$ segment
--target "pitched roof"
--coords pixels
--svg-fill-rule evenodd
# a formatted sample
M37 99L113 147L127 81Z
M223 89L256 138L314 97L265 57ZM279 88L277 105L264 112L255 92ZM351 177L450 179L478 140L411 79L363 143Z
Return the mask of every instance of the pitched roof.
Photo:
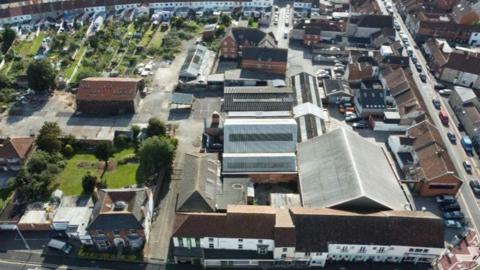
M393 28L393 17L390 15L382 15L369 14L365 15L353 16L350 19L350 23L352 23L358 25L358 27L377 28Z
M448 61L444 66L444 68L449 68L455 70L466 72L473 74L480 75L480 56L472 55L467 54L469 53L459 53L455 52L450 54Z
M348 80L349 82L367 79L371 79L373 76L373 67L370 63L364 62L360 63L356 63L350 64L348 66Z
M90 230L102 230L125 229L143 229L144 214L143 211L149 211L144 208L148 201L150 191L146 188L131 188L129 189L103 189L99 191L98 199L93 210L91 219L87 229Z
M266 62L269 61L278 62L282 62L287 63L288 51L287 49L275 48L268 48L252 47L248 47L243 49L242 59L247 60L251 60L262 61Z
M376 145L368 141L357 134L344 128L340 128L323 135L298 144L297 151L300 191L304 207L335 207L347 209L354 208L367 211L371 209L388 209L403 210L408 203L382 149Z
M214 237L243 238L270 239L274 239L274 228L276 220L274 208L267 206L246 206L230 205L227 209L227 213L209 213L197 214L193 213L187 214L178 214L175 222L175 226L173 236L190 237L206 237L204 236Z
M143 80L139 78L117 78L91 77L82 80L78 89L77 100L94 101L130 101L135 99L139 85Z
M413 146L415 150L421 168L426 181L428 181L436 177L447 173L456 174L454 165L447 152L439 131L435 126L428 121L424 121L411 127L407 131L407 135L414 138Z
M218 173L219 167L219 161L215 154L195 155L197 154L185 154L185 158L182 179L179 189L179 194L177 202L177 211L184 212L212 212L216 211L215 202L215 196L222 188Z
M20 137L16 138L7 138L2 142L0 142L0 158L11 159L15 158L24 159L33 145L34 145L35 139L32 137Z
M260 44L267 36L267 33L255 28L243 27L236 27L231 29L230 33L228 35L233 37L238 44L248 44L251 46L256 46Z
M317 252L328 251L328 244L356 244L410 246L444 248L443 230L444 231L442 219L429 212L397 211L386 211L369 214L360 214L335 210L332 209L306 208L295 207L290 209L295 226L296 236L296 250L303 252Z
M327 96L331 95L335 95L340 93L348 95L353 96L352 91L350 87L346 81L342 80L330 80L324 79L323 81L323 85L325 92Z

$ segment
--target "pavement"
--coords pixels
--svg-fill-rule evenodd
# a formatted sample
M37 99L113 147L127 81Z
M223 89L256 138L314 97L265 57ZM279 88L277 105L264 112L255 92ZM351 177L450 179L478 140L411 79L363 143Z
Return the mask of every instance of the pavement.
M447 127L442 124L438 116L438 112L433 106L431 99L440 97L434 89L436 80L432 74L428 71L427 63L420 50L413 47L415 42L403 21L394 6L394 17L401 27L401 32L406 34L408 38L418 62L422 67L423 71L427 76L427 80L425 84L420 80L419 75L414 66L413 62L409 61L413 73L413 77L420 90L420 93L425 104L425 108L430 116L433 124L437 127L441 134L449 154L453 162L457 172L460 178L464 179L464 184L457 195L457 199L460 205L462 210L467 216L466 220L477 232L480 225L480 210L476 199L467 182L473 178L479 178L480 172L477 165L473 166L473 175L467 175L463 168L462 163L465 160L471 160L472 164L478 164L473 159L475 158L467 155L459 143L455 145L450 143L446 135L448 131L454 132L460 139L460 133L453 123ZM440 98L443 108L449 108L448 102ZM447 110L450 120L455 119L455 115L449 110ZM377 1L384 12L385 8L383 1Z

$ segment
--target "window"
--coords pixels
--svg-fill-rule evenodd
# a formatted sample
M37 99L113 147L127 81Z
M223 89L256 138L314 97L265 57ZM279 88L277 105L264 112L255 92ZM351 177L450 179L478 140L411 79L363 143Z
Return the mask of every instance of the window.
M115 236L119 236L120 233L118 229L114 229L116 230L113 230L113 233Z
M238 249L243 249L243 244L239 244L238 247Z
M310 252L305 252L305 256L310 256Z
M281 257L283 259L285 259L286 258L286 254L282 254Z
M429 251L429 249L423 249L423 253L428 253Z
M267 254L267 246L259 246L258 249L258 254L264 255Z
M410 247L409 252L413 252L414 250L415 249L411 248Z
M422 249L415 249L415 252L422 252Z
M178 239L178 243L179 247L184 247L183 238L179 237Z
M258 240L258 243L263 243L263 240Z
M243 239L238 239L238 242L241 243L243 242Z
M348 246L343 246L341 249L342 252L347 252L348 250Z
M197 238L195 240L195 247L198 247L196 248L200 247L200 243L201 245L200 240L201 239Z
M360 253L366 253L366 247L362 247L364 246L360 247L359 252Z
M384 253L385 249L384 247L380 247L378 251L378 253Z
M283 252L287 252L287 248L283 248L282 250Z
M213 242L215 240L213 238L209 238L209 242Z
M209 248L214 248L214 244L213 243L209 243Z

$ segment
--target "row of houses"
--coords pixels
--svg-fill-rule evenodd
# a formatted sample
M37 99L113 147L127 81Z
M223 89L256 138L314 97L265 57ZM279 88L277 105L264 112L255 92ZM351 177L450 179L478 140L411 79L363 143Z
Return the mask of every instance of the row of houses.
M0 4L0 24L8 24L19 23L31 20L38 17L54 14L60 14L78 11L90 13L94 12L117 11L125 9L134 8L144 5L153 10L172 9L185 7L193 9L198 8L205 8L219 10L230 10L236 7L269 7L273 6L273 0L252 0L230 1L155 1L151 0L145 1L119 0L121 1L111 0L86 0L76 1L39 1L35 2L25 1L10 1Z

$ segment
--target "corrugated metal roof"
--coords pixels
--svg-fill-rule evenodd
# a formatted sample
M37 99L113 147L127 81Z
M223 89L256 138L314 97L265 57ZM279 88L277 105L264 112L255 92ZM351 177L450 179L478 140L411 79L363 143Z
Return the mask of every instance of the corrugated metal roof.
M178 93L173 93L171 99L174 104L192 105L193 103L193 96L192 94Z
M366 140L355 133L348 131L344 128L340 128L319 137L314 138L298 145L299 176L301 193L304 206L313 207L331 207L351 202L361 204L377 204L386 208L396 210L405 210L405 205L408 203L382 149L374 144Z

